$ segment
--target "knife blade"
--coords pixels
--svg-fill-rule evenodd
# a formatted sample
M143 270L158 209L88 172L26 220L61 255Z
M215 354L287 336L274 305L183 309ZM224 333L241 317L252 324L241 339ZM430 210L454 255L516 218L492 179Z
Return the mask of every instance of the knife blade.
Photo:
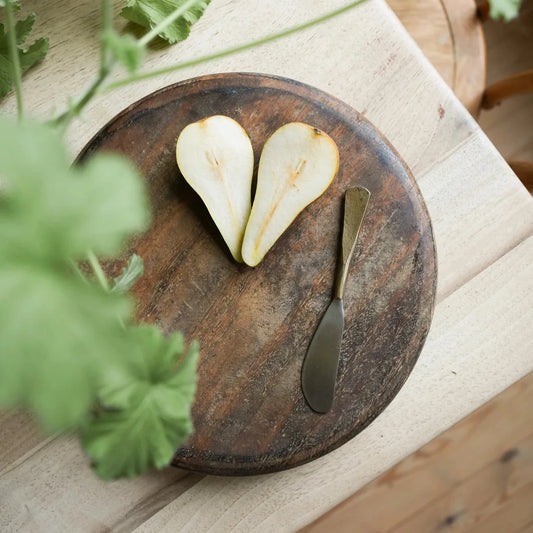
M345 201L342 242L335 287L334 298L330 303L313 336L303 363L301 381L303 393L310 407L318 413L325 413L329 411L333 402L344 324L344 311L343 296L349 267L359 232L370 197L370 192L362 186L346 190Z

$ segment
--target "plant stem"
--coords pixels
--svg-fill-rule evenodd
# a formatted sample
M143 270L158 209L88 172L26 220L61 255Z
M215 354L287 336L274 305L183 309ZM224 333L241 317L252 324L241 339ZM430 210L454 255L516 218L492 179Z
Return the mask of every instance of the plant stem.
M98 93L101 86L107 79L112 69L113 65L110 54L109 47L106 40L102 38L100 48L100 66L98 76L93 82L78 99L78 100L61 114L49 121L50 124L57 127L61 126L65 127L72 118L80 114L92 98ZM102 0L102 36L106 32L112 30L112 5L111 0Z
M105 84L113 66L113 61L106 62L107 51L102 50L101 55L102 62L98 77L79 98L75 104L49 122L55 126L66 126L71 119L81 113L87 104L93 97L106 91L132 83L201 64L271 42L304 30L342 14L364 3L367 0L357 0L331 12L302 24L253 41L194 59L161 69L141 74L135 74L111 83ZM198 0L190 0L180 8L175 11L138 41L140 45L145 45ZM109 0L102 0L103 8L108 6ZM105 23L105 10L104 12L104 25Z
M78 275L80 279L84 281L86 283L88 283L88 279L86 277L80 269L74 260L70 259L69 258L69 262L72 267L73 271Z
M111 0L102 0L101 8L102 10L102 27L101 36L107 32L112 30L112 5ZM109 67L110 55L109 47L105 39L101 39L100 46L100 75Z
M74 117L79 115L92 98L97 94L101 92L100 89L110 74L114 65L110 53L109 47L106 40L102 38L100 52L100 67L98 76L86 90L78 99L75 104L71 106L61 114L51 120L50 124L56 127L65 127ZM159 34L163 30L172 23L188 9L198 2L198 0L189 0L173 12L146 34L137 42L140 47L144 46ZM102 30L101 35L105 35L107 31L112 31L112 4L111 0L102 0Z
M138 41L139 46L145 46L178 18L182 15L190 8L194 6L199 0L189 0L180 7L174 11L153 28L141 38Z
M88 251L87 256L90 265L97 279L101 286L104 290L109 291L109 284L106 276L102 269L98 259L93 251Z
M22 74L19 55L17 50L15 25L13 17L13 9L10 0L5 1L8 44L9 51L13 72L13 78L15 87L17 103L17 110L19 121L23 116L23 105L21 79Z
M253 41L211 54L164 68L145 73L135 74L114 82L108 84L97 92L102 92L132 83L172 72L194 66L230 55L277 40L295 33L309 28L346 12L365 2L367 0L358 0L338 9L300 25L290 28Z
M77 102L62 113L50 121L50 124L54 126L59 126L64 125L70 121L75 116L80 114L91 99L98 93L101 86L106 80L109 74L108 68L100 71L99 75L81 96L77 101Z

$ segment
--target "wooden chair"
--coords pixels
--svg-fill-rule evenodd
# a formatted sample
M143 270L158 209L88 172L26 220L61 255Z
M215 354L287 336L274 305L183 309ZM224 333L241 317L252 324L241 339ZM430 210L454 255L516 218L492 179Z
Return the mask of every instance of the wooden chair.
M483 109L489 110L500 104L504 100L516 95L533 92L533 69L528 69L497 81L486 87L483 94L481 105ZM518 161L514 160L508 162L512 169L521 180L529 191L533 193L533 163L529 161ZM477 0L478 11L478 15L481 21L486 21L489 15L489 7L488 0Z
M523 93L533 92L533 69L531 69L503 79L487 87L483 95L482 104L482 109L490 109L501 103L505 99ZM533 163L529 161L510 160L508 163L527 189L533 193Z
M387 0L390 6L422 50L470 113L477 119L481 109L491 109L505 99L518 94L533 91L533 70L528 70L503 79L486 87L486 49L482 23L489 17L489 5L487 0ZM508 161L510 166L528 189L533 192L533 163L526 161Z

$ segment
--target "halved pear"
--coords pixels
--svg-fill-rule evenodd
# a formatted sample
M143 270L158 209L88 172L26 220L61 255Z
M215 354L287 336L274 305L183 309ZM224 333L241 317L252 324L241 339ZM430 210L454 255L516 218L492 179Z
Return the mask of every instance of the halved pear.
M186 180L201 197L235 259L242 263L241 251L244 233L251 209L251 188L254 160L251 142L245 130L234 120L227 116L215 115L186 126L179 135L176 145L176 159L180 170Z
M295 122L286 124L275 131L265 144L260 158L256 192L250 216L245 233L242 250L243 261L250 266L256 266L302 210L325 192L337 174L339 163L339 156L336 144L327 134L307 124Z

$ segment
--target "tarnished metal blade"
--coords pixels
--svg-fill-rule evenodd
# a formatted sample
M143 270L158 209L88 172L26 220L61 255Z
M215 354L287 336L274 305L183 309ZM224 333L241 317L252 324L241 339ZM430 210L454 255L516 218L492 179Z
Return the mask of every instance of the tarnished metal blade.
M344 326L344 314L343 301L336 298L331 302L314 334L305 359L302 370L302 387L304 395L311 408L318 413L325 413L330 409L333 401L338 363Z

